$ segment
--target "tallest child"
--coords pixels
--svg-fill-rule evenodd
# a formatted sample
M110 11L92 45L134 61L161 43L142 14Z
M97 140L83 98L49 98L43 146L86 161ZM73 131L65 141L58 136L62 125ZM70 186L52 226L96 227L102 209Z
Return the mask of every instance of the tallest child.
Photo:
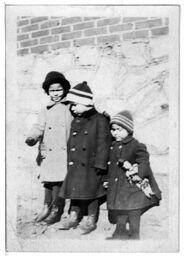
M62 185L62 183L67 171L67 154L66 145L71 118L71 116L65 98L70 88L70 84L63 74L55 71L51 71L46 76L42 86L43 90L50 96L50 102L40 113L37 121L33 126L25 142L30 146L34 146L39 141L39 153L37 158L37 162L40 167L40 180L42 181L45 191L44 205L42 210L35 220L38 222L45 220L49 225L59 221L63 212L64 206L64 199L58 198L58 194Z

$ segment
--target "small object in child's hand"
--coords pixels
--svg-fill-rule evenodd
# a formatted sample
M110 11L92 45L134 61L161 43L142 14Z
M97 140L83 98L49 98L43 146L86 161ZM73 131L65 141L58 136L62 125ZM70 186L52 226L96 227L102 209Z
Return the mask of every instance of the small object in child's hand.
M108 188L109 182L103 182L103 186L106 190Z

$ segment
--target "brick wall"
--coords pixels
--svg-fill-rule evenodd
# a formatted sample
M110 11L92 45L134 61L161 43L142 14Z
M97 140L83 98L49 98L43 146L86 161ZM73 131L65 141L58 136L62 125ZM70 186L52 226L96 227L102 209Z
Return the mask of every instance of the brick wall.
M168 18L161 18L155 17L151 18L143 17L115 17L111 18L93 17L51 17L46 16L42 17L18 17L17 22L17 55L40 54L44 52L50 52L58 49L76 46L90 45L94 45L111 42L121 42L129 40L152 38L168 34Z

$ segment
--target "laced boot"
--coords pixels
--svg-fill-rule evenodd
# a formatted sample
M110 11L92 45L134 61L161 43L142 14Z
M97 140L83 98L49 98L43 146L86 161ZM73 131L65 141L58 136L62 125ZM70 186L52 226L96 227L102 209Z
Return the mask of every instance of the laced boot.
M68 230L73 228L73 229L77 228L78 224L79 226L79 222L78 213L75 211L71 211L68 219L64 221L64 220L60 223L59 224L58 222L57 229L62 230Z

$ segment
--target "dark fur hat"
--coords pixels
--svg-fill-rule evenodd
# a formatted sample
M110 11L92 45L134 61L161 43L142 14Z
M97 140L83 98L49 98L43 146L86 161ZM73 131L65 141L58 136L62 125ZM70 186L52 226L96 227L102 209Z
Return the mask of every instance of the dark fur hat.
M62 73L56 71L52 71L50 72L46 75L45 80L42 85L42 87L47 94L48 94L50 85L51 85L55 83L60 83L64 90L64 95L65 97L68 92L70 88L70 84L69 82Z

